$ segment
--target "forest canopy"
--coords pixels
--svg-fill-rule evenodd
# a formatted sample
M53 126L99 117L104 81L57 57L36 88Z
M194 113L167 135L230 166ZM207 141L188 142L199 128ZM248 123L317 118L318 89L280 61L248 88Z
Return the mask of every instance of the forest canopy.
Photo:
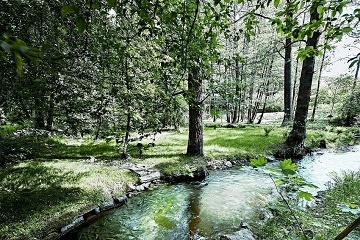
M189 125L188 155L203 155L203 118L217 120L224 115L228 123L260 123L264 112L273 111L285 111L283 124L293 123L293 127L285 144L292 147L301 145L305 137L308 112L312 103L314 120L319 93L312 99L313 78L318 76L319 86L326 53L331 51L333 44L344 36L359 37L360 4L346 1L302 0L233 1L229 0L162 1L96 0L79 1L17 0L1 0L0 25L0 70L0 103L1 119L3 123L18 123L49 130L58 129L73 135L91 133L95 139L114 135L122 144L122 153L125 158L131 132L156 132L163 128ZM360 61L359 54L355 53L349 59L349 65L355 72L350 90L339 102L339 116L348 125L354 124L359 113L358 108L350 107L359 101L357 81ZM327 91L337 91L334 86Z

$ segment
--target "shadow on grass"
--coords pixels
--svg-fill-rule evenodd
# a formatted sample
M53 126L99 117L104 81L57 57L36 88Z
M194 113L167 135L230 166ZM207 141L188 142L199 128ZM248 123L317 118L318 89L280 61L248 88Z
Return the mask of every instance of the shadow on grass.
M22 220L32 214L45 211L52 206L62 204L71 204L79 200L79 196L84 192L80 188L74 187L64 187L64 182L68 186L79 181L79 180L87 174L76 174L72 172L63 172L59 169L45 166L41 163L37 162L33 162L21 167L13 167L1 170L0 175L0 225L4 224L8 224Z
M70 145L63 145L55 147L48 155L47 153L47 157L64 158L76 158L93 156L98 157L113 157L117 155L119 155L117 151L116 147L106 143L101 143L103 144L86 144L78 146Z
M138 155L134 156L139 158L140 159L144 159L161 158L166 158L170 159L177 158L180 160L190 158L184 153L167 153L153 152L155 153L148 154Z

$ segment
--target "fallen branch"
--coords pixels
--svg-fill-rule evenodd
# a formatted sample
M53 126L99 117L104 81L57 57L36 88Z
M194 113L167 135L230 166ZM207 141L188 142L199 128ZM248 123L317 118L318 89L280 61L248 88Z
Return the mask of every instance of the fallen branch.
M340 240L344 238L353 230L358 226L360 225L360 216L351 224L337 236L336 237L334 240Z

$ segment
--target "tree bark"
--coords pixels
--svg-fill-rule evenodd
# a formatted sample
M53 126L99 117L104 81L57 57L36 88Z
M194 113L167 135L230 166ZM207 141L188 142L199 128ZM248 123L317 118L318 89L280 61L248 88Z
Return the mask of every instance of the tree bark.
M261 124L261 122L263 118L266 108L267 101L268 97L269 85L270 85L270 81L269 78L270 80L269 76L268 78L265 89L264 92L265 90L265 99L263 105L262 111L257 123L257 124ZM272 67L272 66L273 65L269 66Z
M290 38L286 38L285 43L285 55L284 76L284 116L283 120L282 125L283 126L287 125L293 119L292 108L293 110L292 103L292 73L291 75L292 69L292 61L291 59L292 47L291 45L292 43Z
M320 89L321 77L325 60L326 54L326 47L325 49L322 58L321 64L318 77L317 87L315 96L314 105L311 118L311 121L314 121L315 117L316 110L318 102L319 91ZM327 39L325 42L325 45L327 45Z
M54 97L55 99L55 94L53 93L50 94L50 100L49 98L50 103L49 104L49 108L47 112L46 125L46 129L51 132L54 119L55 102Z
M35 103L35 114L34 123L34 127L38 129L45 129L45 118L42 104L39 98L37 97L36 96Z
M240 76L239 61L237 57L235 60L235 77L236 87L235 92L236 100L235 104L233 117L232 122L234 124L239 122L240 106L240 100L239 102L241 91L240 80Z
M199 67L192 67L191 71L188 77L188 88L189 96L188 94L189 108L189 133L187 149L187 156L203 156L203 133L202 104L203 106L202 99L202 82L200 78L200 71Z
M127 112L127 116L126 130L125 135L123 139L123 149L121 157L122 159L126 159L128 157L127 154L127 149L129 141L131 126L131 111L130 107L128 107Z
M312 82L313 78L315 62L315 56L312 55L304 59L301 72L299 90L297 104L293 126L291 131L288 137L285 142L286 146L291 147L299 147L303 150L303 144L306 137L306 122L307 118L310 99ZM313 35L308 37L306 44L307 47L316 49L319 38L321 34L320 30L315 30ZM316 9L320 3L316 1L311 8L312 10L310 18L310 22L320 20L320 17Z

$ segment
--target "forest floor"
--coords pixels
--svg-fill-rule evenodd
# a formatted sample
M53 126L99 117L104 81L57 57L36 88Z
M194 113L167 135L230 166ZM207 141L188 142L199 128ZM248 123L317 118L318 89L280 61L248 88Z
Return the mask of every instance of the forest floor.
M126 160L121 160L118 147L114 139L94 141L89 138L82 139L59 136L44 138L20 137L10 143L19 149L18 154L34 156L29 160L20 161L0 170L0 239L41 239L50 232L58 232L61 227L70 222L80 214L82 214L100 203L112 198L122 196L139 180L127 167L128 163L137 163L160 169L163 173L176 174L186 171L194 165L203 164L210 160L228 161L249 159L268 155L283 141L289 129L269 125L240 125L236 128L214 127L212 123L206 123L204 138L204 146L205 158L190 158L185 155L187 142L187 130L167 132L157 136L154 147L144 148L141 155L136 141L129 146L130 157ZM343 144L347 141L351 141L346 128L314 128L308 132L308 145L315 147L321 139L325 139L334 146ZM147 147L148 141L144 139L141 144ZM267 137L265 129L271 129Z

